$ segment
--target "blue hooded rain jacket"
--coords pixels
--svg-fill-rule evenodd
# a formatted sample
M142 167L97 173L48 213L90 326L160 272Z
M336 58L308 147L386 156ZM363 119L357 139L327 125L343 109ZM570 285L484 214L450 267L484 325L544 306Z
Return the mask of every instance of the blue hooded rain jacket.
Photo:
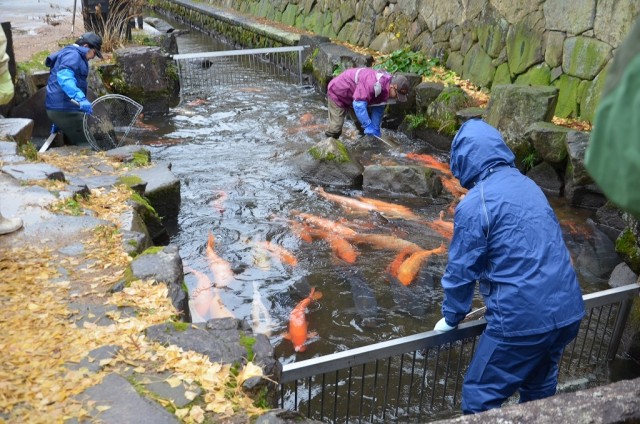
M90 48L79 46L74 44L67 46L56 52L48 56L45 61L45 65L51 69L49 78L46 89L46 94L45 107L50 110L74 112L79 112L79 107L70 100L74 100L79 103L82 100L86 99L87 87L87 79L89 72L89 65L86 55Z
M502 337L537 335L569 325L583 318L584 308L581 292L557 219L544 194L535 183L514 167L514 156L496 129L478 118L463 124L452 142L450 165L452 173L468 191L455 210L453 236L449 249L449 260L442 280L445 296L441 310L448 325L456 326L470 310L475 287L477 282L486 306L487 334Z

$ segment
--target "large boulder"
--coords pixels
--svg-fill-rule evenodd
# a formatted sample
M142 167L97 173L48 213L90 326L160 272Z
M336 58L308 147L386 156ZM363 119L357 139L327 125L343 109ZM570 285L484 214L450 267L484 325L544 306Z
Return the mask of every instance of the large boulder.
M308 182L325 186L344 187L359 187L362 183L362 178L363 166L353 158L343 143L330 137L320 142L297 157L296 158L296 164L302 174L301 177Z
M367 193L389 197L405 197L409 196L428 197L434 198L439 196L442 190L442 184L439 178L433 170L429 168L420 166L411 166L397 165L393 166L375 165L366 166L363 173L363 190Z
M500 131L505 141L516 156L516 163L517 167L522 167L522 160L532 152L532 146L526 134L527 129L535 122L550 122L553 116L558 98L558 89L554 87L513 85L501 85L493 88L485 117L486 122L495 127Z
M168 295L177 311L180 313L184 321L191 322L188 301L188 294L185 290L183 267L182 261L177 246L166 246L160 250L153 248L144 252L133 260L130 265L132 277L136 279L147 280L153 280L159 283L163 283L167 285L169 291Z
M321 92L326 93L326 89L329 82L334 76L334 71L341 68L366 67L370 67L373 63L373 57L370 55L365 55L357 53L344 46L330 43L319 44L317 49L317 53L313 59L313 75L316 83Z
M167 53L160 47L152 47L142 46L140 47L130 47L119 49L114 52L115 67L104 72L103 77L114 93L124 95L142 104L146 114L163 114L168 112L170 107L175 107L179 102L180 83L176 65Z

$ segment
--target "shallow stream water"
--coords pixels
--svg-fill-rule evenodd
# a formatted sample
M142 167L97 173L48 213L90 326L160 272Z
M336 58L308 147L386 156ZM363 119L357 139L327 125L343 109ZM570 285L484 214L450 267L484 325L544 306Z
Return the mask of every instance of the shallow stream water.
M185 99L167 116L145 118L146 130L141 130L135 135L151 149L154 161L170 161L174 173L181 181L182 204L171 242L179 247L184 266L199 271L215 282L207 261L207 235L213 234L215 252L230 264L236 277L231 283L217 291L224 306L238 318L250 321L255 287L269 311L273 324L270 338L279 359L286 363L430 330L439 318L442 293L439 283L446 261L446 255L433 256L423 267L415 282L406 287L389 277L388 268L398 251L373 248L366 244L356 246L360 255L352 266L336 258L326 240L302 241L291 225L303 212L345 224L357 232L382 234L410 241L430 250L448 239L415 220L389 219L374 213L353 213L319 195L314 186L302 180L294 164L295 157L323 139L327 112L325 98L312 87L283 84L279 86L221 87L196 99ZM595 235L588 222L591 212L568 207L556 199L554 207L563 225L568 246L577 265L585 264L580 275L584 294L606 288L606 278L592 275L588 265L604 254L611 256L611 242ZM323 297L310 305L308 313L309 330L316 333L305 352L294 352L292 344L282 336L287 330L290 312L300 300L305 287L315 287ZM371 162L418 164L408 159L407 153L430 154L446 163L447 152L437 152L420 140L412 140L400 133L383 128L383 135L401 144L397 150L380 144L371 154ZM395 203L407 206L424 221L432 223L454 198L446 196L438 199L413 199ZM225 47L194 31L177 37L180 53L220 50ZM287 249L297 258L297 266L290 265L258 247L265 240ZM347 123L343 140L348 145L358 137L352 123ZM325 188L329 192L350 197L365 196L358 190L337 191ZM192 293L198 283L193 272L184 277Z

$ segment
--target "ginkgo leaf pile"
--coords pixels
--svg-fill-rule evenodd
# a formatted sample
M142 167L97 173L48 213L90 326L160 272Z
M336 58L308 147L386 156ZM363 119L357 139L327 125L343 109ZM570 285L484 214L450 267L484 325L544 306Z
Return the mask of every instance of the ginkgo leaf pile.
M174 387L184 382L187 386L198 385L203 390L200 395L187 391L184 395L195 402L178 410L169 400L155 399L184 422L202 422L240 412L249 416L262 412L239 388L246 379L262 375L262 369L249 362L240 372L231 372L230 366L211 362L207 356L173 346L163 346L144 337L144 330L150 326L175 319L176 311L167 295L167 285L146 281L133 281L123 291L111 294L109 290L122 278L131 258L124 252L118 227L118 216L126 210L131 191L122 185L111 189L92 190L90 197L77 199L81 212L87 212L112 224L92 228L76 240L84 245L82 256L65 256L57 251L52 240L41 239L39 244L20 247L0 245L0 350L4 357L0 364L0 416L11 422L45 423L62 422L70 418L89 419L91 411L105 411L110 406L79 402L77 395L101 381L104 376L111 372L168 373L167 383ZM136 312L134 316L110 312L113 323L105 326L92 323L90 316L77 326L79 311L73 309L73 302L93 303L132 307ZM79 364L93 349L109 345L120 346L116 357L100 361L103 370L95 374L84 367L73 371L69 364ZM80 157L55 158L56 166L72 168L71 162L86 160Z

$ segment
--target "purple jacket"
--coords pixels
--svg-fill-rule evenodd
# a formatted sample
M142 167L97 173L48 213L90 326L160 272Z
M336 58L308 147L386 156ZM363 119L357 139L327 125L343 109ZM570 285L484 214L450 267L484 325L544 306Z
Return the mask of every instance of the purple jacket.
M384 103L388 100L389 92L389 85L393 76L383 71L369 68L350 68L331 80L328 85L327 96L338 106L345 109L352 107L353 101L363 101L370 105L374 105ZM379 82L381 88L379 96L375 96L374 87L376 83L376 74L380 74ZM355 81L356 73L358 74L358 82Z

